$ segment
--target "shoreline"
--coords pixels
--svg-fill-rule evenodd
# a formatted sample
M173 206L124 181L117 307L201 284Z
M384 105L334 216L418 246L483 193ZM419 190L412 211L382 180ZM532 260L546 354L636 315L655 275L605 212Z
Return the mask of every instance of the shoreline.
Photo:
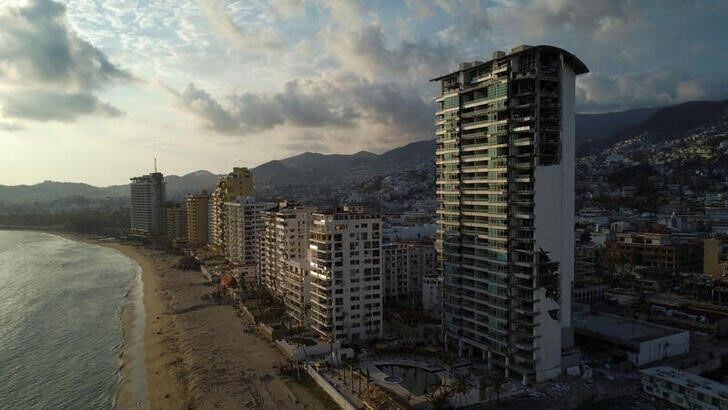
M157 272L153 255L149 255L147 250L113 240L106 241L80 234L54 231L42 231L65 239L103 247L114 250L135 262L138 272L129 287L119 317L123 334L122 350L119 357L119 381L114 402L114 408L126 409L130 408L139 409L172 409L187 408L190 404L185 385L177 374L173 373L164 358L168 352L161 339L161 323L151 324L150 317L155 317L157 322L166 311L159 297L153 294L159 292L157 281Z
M143 360L146 371L146 386L148 407L136 406L123 391L125 382L138 383L130 363L133 355L129 350L132 343L128 341L129 331L133 336L134 316L125 306L120 315L124 334L124 344L120 374L121 380L115 408L187 409L192 408L211 409L232 408L286 409L291 408L319 409L330 408L327 394L316 385L302 384L281 373L288 364L288 359L274 344L256 333L245 332L246 321L231 305L215 303L210 296L215 289L199 271L181 270L176 267L179 257L164 252L71 233L45 231L67 239L111 248L134 260L141 268L141 286L130 288L129 297L136 288L143 289L143 308L146 314L143 329Z

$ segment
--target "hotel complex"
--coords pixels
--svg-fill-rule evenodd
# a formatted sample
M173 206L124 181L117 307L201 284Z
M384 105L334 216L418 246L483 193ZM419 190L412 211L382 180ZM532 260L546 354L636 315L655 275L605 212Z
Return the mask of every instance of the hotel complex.
M508 53L497 51L488 62L462 63L458 70L434 79L441 87L436 116L437 149L436 154L440 266L443 276L443 324L447 347L460 355L484 361L493 369L502 369L504 376L538 382L560 375L562 349L569 349L573 342L571 322L571 290L574 273L574 180L575 155L574 124L575 76L589 71L576 56L558 48L549 46L518 46Z
M134 235L148 237L164 235L167 221L164 212L165 208L165 181L162 173L156 172L147 175L131 178L130 190L131 194L131 219L130 232Z

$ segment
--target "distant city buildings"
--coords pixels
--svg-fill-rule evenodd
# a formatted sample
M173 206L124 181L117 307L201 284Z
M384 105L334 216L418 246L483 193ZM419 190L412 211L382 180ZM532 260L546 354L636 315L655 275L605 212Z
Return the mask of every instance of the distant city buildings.
M334 341L362 341L383 336L383 296L381 230L381 219L378 215L352 209L343 209L329 213L314 213L310 241L311 256L310 269L311 327L324 339Z
M130 231L132 235L137 235L147 237L161 236L165 234L165 230L167 221L164 212L164 206L166 197L165 190L165 183L163 173L155 172L147 175L131 178L130 191L131 189L131 218Z
M703 273L712 277L716 278L724 276L728 276L728 236L718 236L720 237L711 238L704 240L703 267Z
M575 141L574 130L575 76L589 71L579 59L564 50L549 46L518 46L508 53L497 51L488 62L461 63L459 70L434 79L440 84L441 94L437 99L436 126L437 144L436 157L440 262L443 275L443 325L448 349L501 370L508 377L537 382L561 375L561 354L573 344L571 321L571 286L574 274L574 193Z
M703 244L700 240L683 239L666 232L627 232L616 234L615 238L606 242L605 251L605 261L608 266L625 265L638 266L660 272L669 273L702 272L703 252Z

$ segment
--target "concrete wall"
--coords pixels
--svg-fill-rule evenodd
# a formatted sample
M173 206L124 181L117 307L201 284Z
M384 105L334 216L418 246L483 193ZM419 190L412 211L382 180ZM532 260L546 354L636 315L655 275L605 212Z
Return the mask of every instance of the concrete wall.
M642 366L666 358L689 352L690 346L690 333L687 331L667 336L646 341L640 343L639 354L629 353L628 356L631 362L637 366Z
M562 108L561 119L561 158L558 165L537 166L534 172L534 202L535 250L544 249L551 261L559 263L559 299L555 300L546 296L543 288L538 290L538 297L541 301L536 305L540 313L537 320L541 323L535 332L542 337L539 342L537 376L539 381L558 376L560 372L561 349L573 347L573 333L571 321L571 303L574 272L574 252L575 240L574 236L575 212L574 206L575 192L575 113L574 109L575 91L575 74L568 65L562 64L561 77ZM560 312L558 318L554 319L547 313L556 309Z
M317 370L308 364L306 367L308 373L316 382L331 398L335 402L344 410L356 410L357 408L353 405L334 387L321 375L316 371Z
M561 327L566 334L562 335L562 340L567 348L573 346L573 333L571 321L571 301L574 276L575 222L575 72L567 65L562 63L561 78L562 107L561 130L562 155L560 167L561 179L561 224L562 222L560 261L561 289L560 293L561 317Z

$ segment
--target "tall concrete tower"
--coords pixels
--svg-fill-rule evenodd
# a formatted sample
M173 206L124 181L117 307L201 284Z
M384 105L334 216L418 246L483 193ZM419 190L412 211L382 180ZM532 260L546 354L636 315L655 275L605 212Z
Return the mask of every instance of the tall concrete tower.
M485 363L495 371L503 371L506 376L536 383L560 375L562 351L570 348L573 342L571 322L571 292L574 268L575 76L589 71L576 56L560 48L543 46L518 46L509 53L496 51L489 62L462 63L457 71L434 79L441 85L436 122L437 145L438 247L443 283L443 329L448 349Z

